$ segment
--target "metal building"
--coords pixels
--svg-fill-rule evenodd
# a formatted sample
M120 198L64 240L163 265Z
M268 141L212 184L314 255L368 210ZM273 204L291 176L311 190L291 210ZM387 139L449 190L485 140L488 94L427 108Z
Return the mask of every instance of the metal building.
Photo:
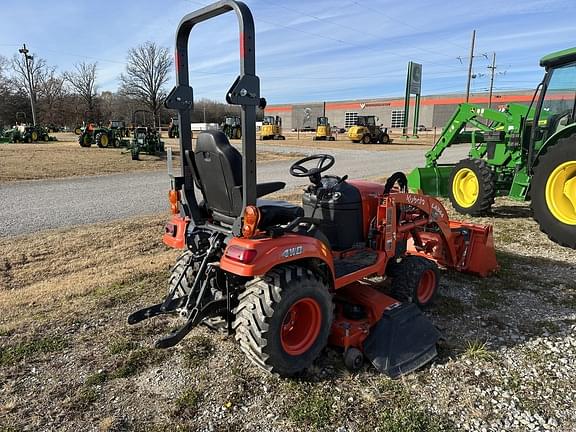
M326 115L329 119L332 126L348 128L353 125L358 115L376 115L379 119L379 123L386 127L394 129L401 129L403 124L404 110L404 98L380 98L378 99L364 99L326 102ZM283 127L289 130L298 128L315 127L317 117L323 114L323 102L310 102L308 103L280 104L267 106L265 110L266 115L278 115L282 117ZM419 124L431 128L435 127L442 128L456 110L458 104L465 101L465 94L454 94L452 95L441 95L425 96L421 97L420 119ZM492 107L497 108L510 103L518 103L529 104L533 96L533 91L515 91L517 92L495 93L492 99ZM488 94L472 94L469 102L488 107ZM413 119L409 118L408 125L412 124Z

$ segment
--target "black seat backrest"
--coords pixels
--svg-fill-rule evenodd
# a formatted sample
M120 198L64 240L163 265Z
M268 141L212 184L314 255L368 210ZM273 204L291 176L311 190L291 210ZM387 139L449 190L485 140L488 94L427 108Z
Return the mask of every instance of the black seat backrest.
M242 157L239 151L229 143L227 136L222 131L205 131L198 135L195 151L195 161L203 188L207 206L215 219L229 223L241 213L242 209Z

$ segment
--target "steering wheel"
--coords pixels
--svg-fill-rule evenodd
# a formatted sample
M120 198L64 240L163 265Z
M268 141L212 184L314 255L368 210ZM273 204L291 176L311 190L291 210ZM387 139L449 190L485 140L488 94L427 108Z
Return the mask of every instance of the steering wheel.
M299 160L291 165L289 171L292 176L297 177L309 177L312 183L317 184L320 182L320 174L328 170L334 165L335 161L333 156L326 154L317 154ZM318 160L317 166L313 168L307 168L302 165L307 162L314 161Z

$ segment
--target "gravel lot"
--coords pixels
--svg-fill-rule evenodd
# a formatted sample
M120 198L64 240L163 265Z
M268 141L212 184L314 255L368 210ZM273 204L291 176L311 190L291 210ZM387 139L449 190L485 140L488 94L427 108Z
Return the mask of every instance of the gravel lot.
M247 361L231 337L202 328L195 329L178 347L164 352L150 348L155 339L178 325L173 319L155 319L134 327L126 326L126 315L138 308L156 301L163 295L169 269L178 253L163 247L159 241L165 216L150 216L0 239L0 430L59 431L310 431L436 432L441 431L576 431L576 315L575 252L550 243L531 219L527 205L499 199L493 217L473 221L494 224L500 272L486 279L450 272L443 274L440 297L426 313L445 335L437 358L431 365L394 382L367 366L354 375L345 369L340 354L328 347L311 369L298 379L279 379L260 371Z

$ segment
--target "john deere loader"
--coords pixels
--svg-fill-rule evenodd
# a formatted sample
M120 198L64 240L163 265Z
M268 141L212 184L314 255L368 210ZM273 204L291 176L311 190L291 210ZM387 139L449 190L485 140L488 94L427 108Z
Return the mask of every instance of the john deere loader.
M348 137L352 142L356 143L360 142L364 144L377 143L386 144L390 142L390 139L386 128L382 128L376 124L377 117L373 116L358 116L356 124L348 130Z
M313 138L313 140L319 140L334 141L335 137L332 135L331 128L328 118L324 116L317 118L316 134Z
M544 78L537 88L529 106L511 104L500 110L489 109L471 104L461 104L445 127L439 139L426 155L426 167L416 169L409 174L409 187L413 190L432 195L448 197L456 211L473 215L483 215L489 212L496 196L506 196L519 201L530 200L534 218L552 241L567 247L576 249L576 47L547 55L540 60L540 65L545 68ZM438 163L446 148L459 144L471 145L468 157L455 164Z
M285 140L285 138L282 134L282 120L280 116L266 116L263 118L262 125L260 131L260 139L263 140L273 139L278 140Z

